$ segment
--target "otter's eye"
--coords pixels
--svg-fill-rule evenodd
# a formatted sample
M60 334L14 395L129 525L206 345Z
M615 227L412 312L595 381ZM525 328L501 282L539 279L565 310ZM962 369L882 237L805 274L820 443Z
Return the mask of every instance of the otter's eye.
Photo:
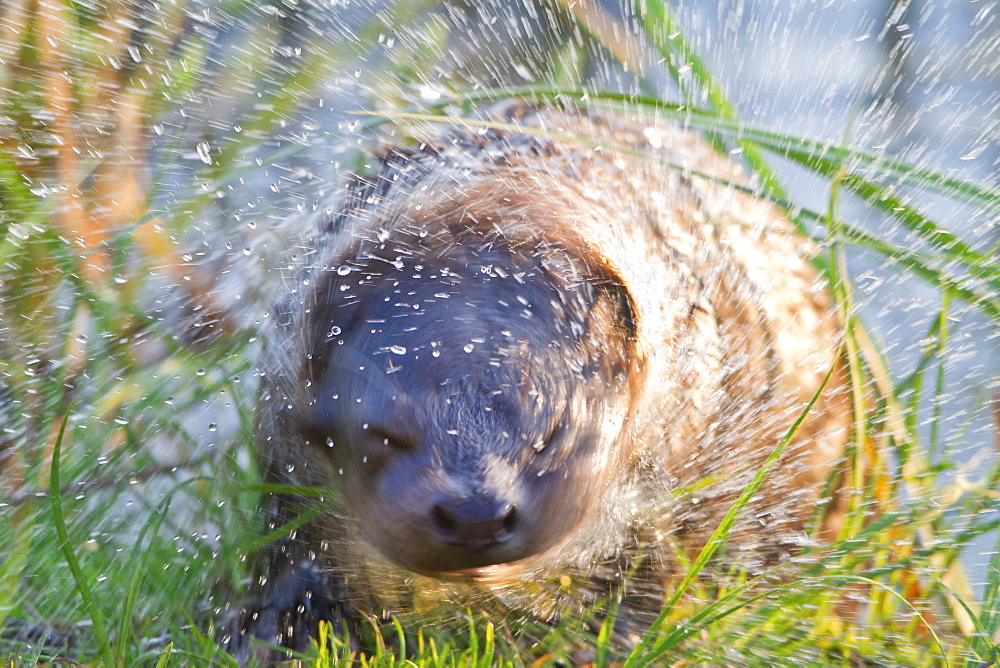
M563 430L563 424L561 420L553 424L547 435L543 438L541 438L532 444L532 448L536 453L540 453L553 443L556 439L560 437Z
M382 428L372 426L367 429L368 438L377 445L375 447L381 447L391 451L402 452L406 452L414 450L416 446L416 441L407 435L389 431Z

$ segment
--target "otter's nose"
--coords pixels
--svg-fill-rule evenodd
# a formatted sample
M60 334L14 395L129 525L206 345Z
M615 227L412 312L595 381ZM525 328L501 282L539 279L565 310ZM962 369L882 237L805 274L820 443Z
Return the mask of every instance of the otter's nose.
M443 541L472 553L484 550L504 542L511 537L519 521L517 509L514 504L490 499L453 499L440 501L434 504L431 510L431 519L434 527Z

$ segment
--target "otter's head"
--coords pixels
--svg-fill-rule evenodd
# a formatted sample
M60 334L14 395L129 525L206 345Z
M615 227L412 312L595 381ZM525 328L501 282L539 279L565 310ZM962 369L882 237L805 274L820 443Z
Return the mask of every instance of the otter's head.
M623 425L630 410L636 334L635 312L630 297L611 270L579 248L538 235L507 237L494 225L484 232L465 220L452 227L421 224L360 242L342 265L328 268L318 283L311 313L311 355L304 372L309 381L309 403L300 423L302 438L329 459L345 503L367 539L384 557L409 570L438 578L473 577L482 567L519 562L552 550L580 527L624 467Z

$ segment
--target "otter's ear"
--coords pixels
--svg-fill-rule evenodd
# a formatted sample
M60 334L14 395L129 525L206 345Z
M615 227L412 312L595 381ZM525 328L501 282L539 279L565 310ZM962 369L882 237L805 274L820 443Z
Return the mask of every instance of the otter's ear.
M600 300L607 303L613 314L613 321L615 326L634 347L638 339L638 312L630 291L623 283L619 277L615 276L606 280L598 286L602 294Z
M587 331L588 347L599 363L610 366L611 376L619 376L623 374L631 378L639 365L638 335L638 312L630 291L617 276L607 272L596 281L596 298L588 317Z

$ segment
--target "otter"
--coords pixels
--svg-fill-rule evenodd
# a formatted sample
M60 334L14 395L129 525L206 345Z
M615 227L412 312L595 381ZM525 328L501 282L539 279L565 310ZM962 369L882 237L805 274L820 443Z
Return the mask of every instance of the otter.
M508 101L483 113L480 121L419 137L419 145L386 148L374 177L353 179L342 208L318 221L297 281L274 309L263 355L256 453L269 483L317 488L321 501L286 489L270 497L267 528L287 530L270 548L262 600L242 608L229 628L228 648L244 660L266 656L266 646L304 650L323 619L357 643L360 620L433 604L526 614L547 621L610 596L620 602L618 635L634 636L654 617L676 572L677 551L695 556L745 485L834 369L830 380L776 470L730 531L726 556L751 571L780 563L809 540L804 533L847 441L849 418L844 371L837 355L840 322L825 282L810 262L814 250L774 205L749 193L742 170L692 132L655 119Z

